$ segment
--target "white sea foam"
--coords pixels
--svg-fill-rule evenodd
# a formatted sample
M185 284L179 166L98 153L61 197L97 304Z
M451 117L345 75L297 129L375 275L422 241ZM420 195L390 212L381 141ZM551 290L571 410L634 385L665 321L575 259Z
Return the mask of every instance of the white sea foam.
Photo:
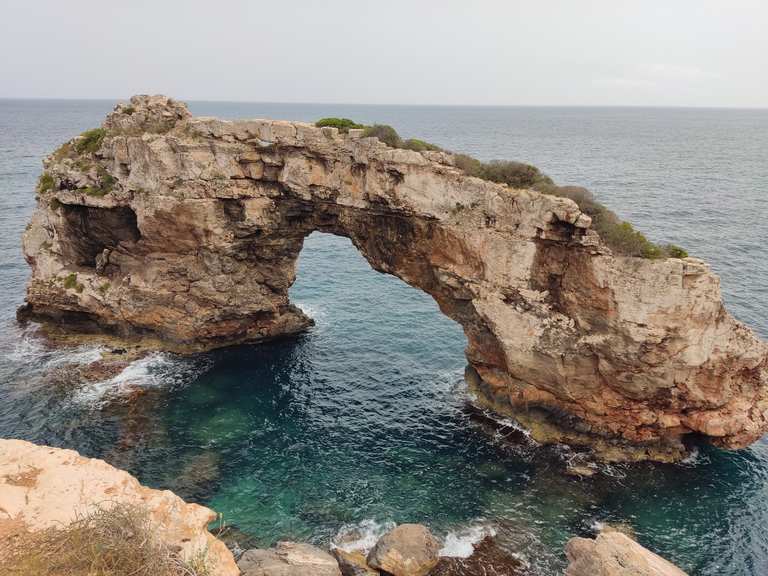
M482 411L484 417L491 421L493 421L498 427L497 435L501 437L508 435L511 432L516 432L522 434L533 445L539 446L539 443L535 440L534 440L529 429L525 427L515 420L511 418L501 416L481 407L475 405L476 408Z
M45 346L40 338L29 332L23 332L18 339L10 352L6 353L6 358L12 362L40 368L51 368L68 363L81 364L87 364L99 360L105 347L96 345L89 346L85 345L74 348L53 348Z
M315 305L300 301L294 301L293 304L299 308L308 316L317 322L325 318L326 316L326 308L322 306Z
M477 544L487 537L492 537L496 535L496 531L491 525L483 524L463 528L457 531L449 532L445 537L443 546L439 553L442 556L446 557L467 558L472 555L474 549Z
M168 389L186 384L198 376L209 364L199 359L184 358L169 354L157 352L136 360L132 362L118 374L109 379L97 382L90 383L79 390L72 399L81 403L98 405L106 401L129 393L138 388L149 388L160 387Z
M690 467L694 467L703 464L707 464L710 460L708 456L701 453L698 447L694 447L686 457L679 462L680 466Z
M360 551L367 554L374 546L381 536L394 528L396 524L390 521L380 523L372 519L366 519L358 523L343 525L331 541L331 548L337 548L347 552Z

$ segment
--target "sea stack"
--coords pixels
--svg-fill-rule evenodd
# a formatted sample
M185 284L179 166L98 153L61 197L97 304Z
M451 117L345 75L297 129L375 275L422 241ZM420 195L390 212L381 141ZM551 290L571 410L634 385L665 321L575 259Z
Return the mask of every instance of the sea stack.
M723 309L718 279L703 261L693 258L646 259L613 254L592 228L590 218L571 200L470 177L457 168L450 152L395 149L354 129L346 133L302 123L265 120L232 121L192 117L184 104L163 96L136 96L110 113L102 126L70 141L45 160L36 209L24 237L24 254L33 271L21 317L52 320L67 329L108 331L129 338L152 338L160 348L188 352L297 334L311 326L311 320L288 300L304 238L314 230L348 237L375 270L393 275L433 296L444 313L462 325L467 338L468 373L479 403L525 424L539 440L590 446L610 460L645 459L672 461L686 456L684 439L692 434L726 448L744 448L768 429L768 346Z

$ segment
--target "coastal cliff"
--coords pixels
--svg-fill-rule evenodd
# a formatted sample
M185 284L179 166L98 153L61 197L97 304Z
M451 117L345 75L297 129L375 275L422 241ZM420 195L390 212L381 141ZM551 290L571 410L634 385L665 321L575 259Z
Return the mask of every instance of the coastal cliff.
M67 329L108 331L127 337L151 339L157 347L187 352L296 334L313 322L287 299L304 238L314 230L348 237L376 271L389 273L432 295L444 313L461 324L467 337L468 376L480 405L520 420L539 441L593 446L607 459L675 460L684 456L686 435L702 436L725 448L740 448L758 439L768 428L768 346L724 310L717 277L697 258L646 259L613 254L591 227L591 220L572 200L465 176L448 152L395 149L354 129L346 133L301 123L261 120L231 122L191 116L185 105L162 96L140 96L116 107L101 127L70 141L46 159L38 191L38 205L24 237L24 254L33 270L21 316L52 321Z

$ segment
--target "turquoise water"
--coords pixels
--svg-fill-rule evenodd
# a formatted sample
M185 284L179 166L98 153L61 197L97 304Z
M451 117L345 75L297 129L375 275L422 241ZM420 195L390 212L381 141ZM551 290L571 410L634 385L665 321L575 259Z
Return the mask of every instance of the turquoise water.
M101 383L74 383L60 373L69 360L97 357L94 350L48 351L13 323L28 271L19 253L19 237L33 206L33 189L42 156L71 135L98 124L111 102L0 101L0 258L0 435L74 448L127 469L149 485L172 489L187 499L210 505L261 546L280 538L310 540L325 545L346 526L363 523L369 530L395 520L425 522L441 535L466 533L470 527L496 530L501 544L522 555L536 575L558 574L564 566L563 544L570 536L591 534L599 522L627 523L641 542L696 575L760 575L768 572L768 445L764 441L737 453L704 448L693 460L676 466L645 464L604 467L598 476L583 480L562 475L568 449L536 447L512 428L490 429L466 413L463 379L465 339L459 327L441 314L431 299L394 278L373 272L346 239L316 233L307 239L291 296L318 324L300 338L262 345L238 347L186 358L158 354L134 363L120 376ZM657 239L671 240L710 260L721 275L728 308L768 337L768 233L764 221L768 211L768 111L689 110L364 107L192 103L192 112L230 117L259 116L309 120L332 114L392 123L406 136L418 136L485 158L504 157L533 161L562 182L580 182L592 187L605 202Z

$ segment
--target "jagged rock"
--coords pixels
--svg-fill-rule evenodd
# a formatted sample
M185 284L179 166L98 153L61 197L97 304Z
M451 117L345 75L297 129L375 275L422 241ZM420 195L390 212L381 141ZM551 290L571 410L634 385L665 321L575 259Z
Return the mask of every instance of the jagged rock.
M348 551L338 548L334 548L332 552L338 562L342 576L378 576L379 572L371 568L368 564L365 554L359 551Z
M396 576L424 576L438 564L440 544L426 527L418 524L401 524L382 536L368 555L367 560L369 566Z
M254 549L246 551L237 562L243 576L342 576L336 559L328 553L310 544L289 542L280 542L272 549Z
M604 458L674 460L685 456L684 436L706 436L723 448L744 448L768 429L768 346L723 310L718 278L696 258L651 260L613 255L590 227L592 223L571 200L466 177L447 153L424 153L390 148L376 139L302 123L264 120L230 121L192 117L183 104L164 97L139 96L109 114L96 150L77 153L77 142L69 143L44 161L55 187L41 196L24 238L24 253L33 271L22 316L53 319L73 329L106 330L160 341L152 344L184 352L293 334L313 323L287 299L304 237L315 230L349 237L374 269L394 275L432 295L444 313L461 324L466 334L470 378L481 405L519 419L538 441L587 445L600 451Z
M212 510L199 505L186 503L171 492L151 489L143 486L127 472L115 468L101 460L85 458L74 451L36 445L25 441L0 439L0 537L6 538L21 532L35 532L49 528L66 526L79 515L86 514L98 507L116 503L134 504L146 508L161 538L168 544L179 549L182 557L190 561L204 553L212 576L237 576L239 572L232 555L225 545L208 532L207 525L218 517Z
M466 558L446 557L441 557L435 568L429 572L429 576L521 576L526 573L526 568L522 561L498 546L493 537L488 536L478 543L470 556Z
M648 550L620 531L606 531L599 534L595 540L577 537L570 540L566 546L566 552L569 562L565 576L687 576L685 572L666 560Z

